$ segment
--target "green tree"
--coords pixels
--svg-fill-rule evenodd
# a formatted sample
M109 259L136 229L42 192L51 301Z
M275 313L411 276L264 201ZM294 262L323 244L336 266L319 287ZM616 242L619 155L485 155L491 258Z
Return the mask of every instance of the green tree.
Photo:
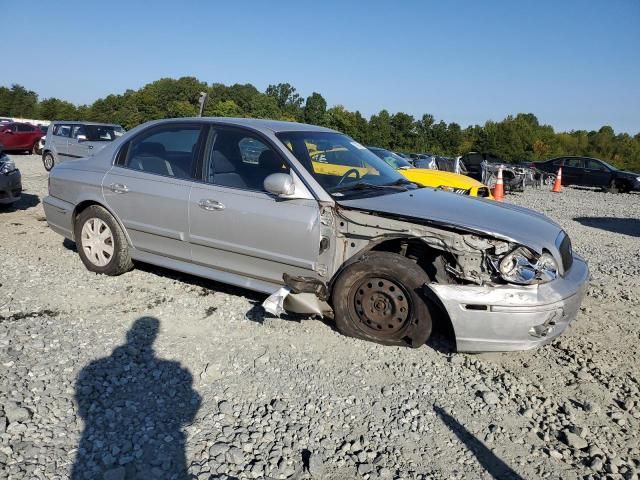
M316 125L322 125L325 119L327 103L323 96L317 92L313 92L309 97L307 97L303 111L303 116L305 123Z

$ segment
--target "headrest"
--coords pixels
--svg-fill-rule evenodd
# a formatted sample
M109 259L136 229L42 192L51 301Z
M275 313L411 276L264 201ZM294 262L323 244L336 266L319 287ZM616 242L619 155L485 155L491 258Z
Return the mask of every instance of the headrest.
M166 149L162 144L155 142L143 142L137 146L136 150L136 154L141 155L151 155L160 157L164 157L166 153Z
M237 169L235 165L228 159L226 155L219 150L214 150L212 153L212 157L213 169L214 173L234 173Z

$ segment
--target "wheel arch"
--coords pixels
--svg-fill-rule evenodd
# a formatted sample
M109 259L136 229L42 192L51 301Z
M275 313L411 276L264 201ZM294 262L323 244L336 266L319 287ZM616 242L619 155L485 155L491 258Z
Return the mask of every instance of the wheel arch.
M417 256L416 262L432 280L436 280L437 268L433 262L437 258L442 258L447 254L428 245L417 237L408 235L400 235L398 236L380 238L369 243L367 247L348 259L334 274L328 284L329 297L328 301L332 306L332 298L334 294L334 287L337 280L345 269L365 257L368 253L384 251L400 254L409 258L413 255ZM432 317L433 326L451 340L455 346L456 339L454 326L444 304L431 288L424 288L422 293L437 309L438 317Z
M133 245L128 233L128 232L119 218L105 203L98 201L94 199L90 199L82 201L76 205L72 213L72 222L75 233L75 225L77 217L86 209L91 206L98 206L105 209L115 220L118 225L121 229L124 234L126 239L129 246L133 247Z

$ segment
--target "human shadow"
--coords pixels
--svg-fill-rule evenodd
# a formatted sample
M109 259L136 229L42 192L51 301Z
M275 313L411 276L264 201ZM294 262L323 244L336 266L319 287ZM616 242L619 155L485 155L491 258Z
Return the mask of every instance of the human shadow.
M587 227L602 229L610 232L623 234L636 237L640 237L640 219L634 218L621 218L599 217L575 217L573 220Z
M434 404L434 410L438 416L443 422L474 455L478 461L483 467L493 478L503 480L523 480L523 478L507 464L497 456L452 416L447 413L444 409Z
M181 429L192 422L201 404L201 397L192 387L192 374L177 362L156 358L152 346L159 330L159 320L152 317L141 317L135 321L128 333L126 343L115 348L110 356L92 362L82 369L76 383L75 400L85 424L71 475L72 480L89 479L179 479L188 478L185 450L185 435Z

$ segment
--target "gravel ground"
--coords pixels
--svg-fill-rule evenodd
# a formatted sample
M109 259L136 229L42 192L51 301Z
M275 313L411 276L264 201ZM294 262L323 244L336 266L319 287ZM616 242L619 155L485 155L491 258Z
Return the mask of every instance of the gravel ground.
M261 295L145 265L117 278L93 275L84 268L72 245L47 228L40 200L46 193L47 176L38 157L15 155L26 191L21 202L0 214L0 478L85 478L114 480L128 478L341 478L639 478L640 362L638 345L640 338L640 196L606 194L589 190L565 189L560 195L538 190L510 196L506 200L542 211L564 226L572 238L575 250L589 260L593 278L581 312L564 336L548 346L530 352L472 355L451 353L448 342L437 338L418 350L387 347L343 337L329 323L307 318L271 318L260 309Z

